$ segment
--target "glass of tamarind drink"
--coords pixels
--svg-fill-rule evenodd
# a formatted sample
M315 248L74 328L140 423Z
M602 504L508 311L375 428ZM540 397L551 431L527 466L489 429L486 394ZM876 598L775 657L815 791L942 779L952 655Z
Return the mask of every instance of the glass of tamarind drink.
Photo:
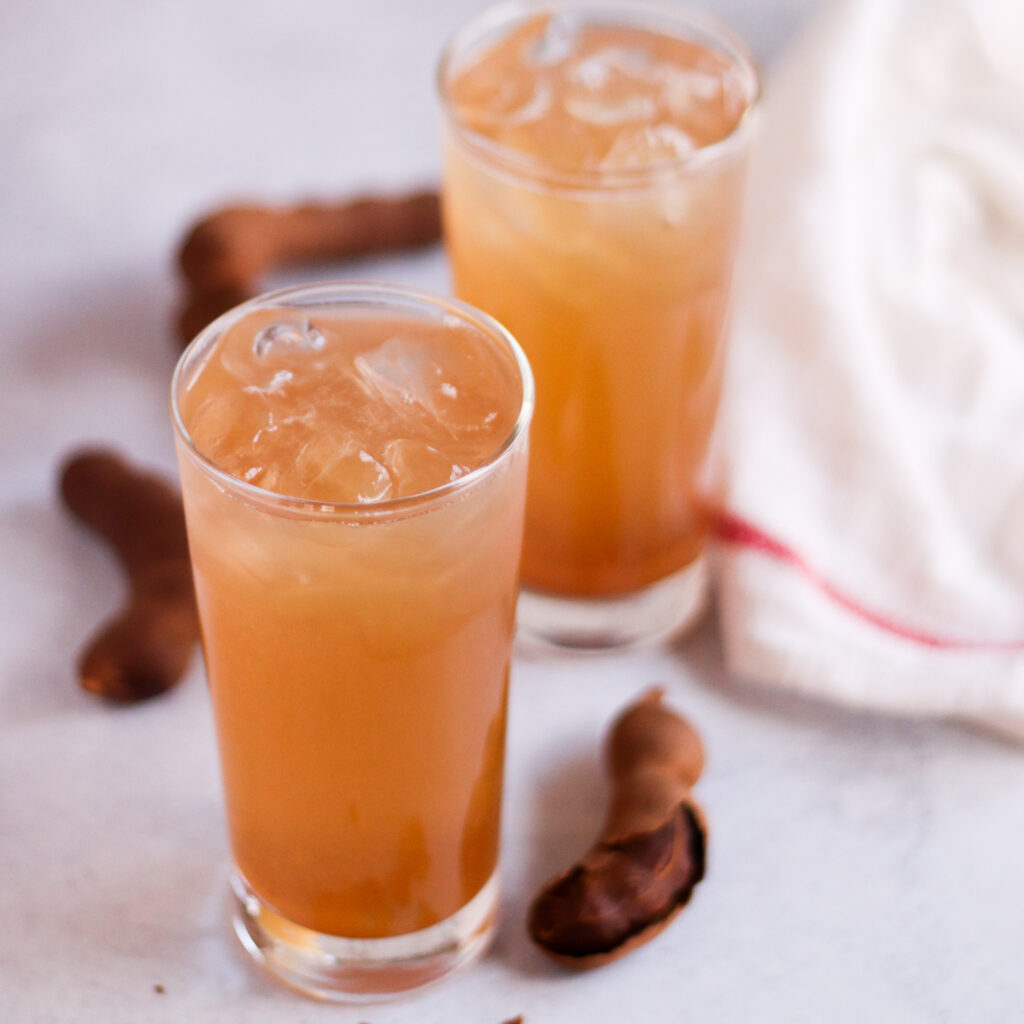
M493 320L462 303L395 286L349 282L301 287L262 296L227 313L201 332L182 355L172 385L172 404L189 542L220 756L232 853L236 932L247 950L279 978L317 998L355 1000L401 992L433 981L482 953L494 924L508 678L515 617L533 388L529 365L513 337Z
M705 548L710 519L703 481L719 400L732 271L738 239L753 111L759 94L758 75L743 45L719 24L665 4L559 0L535 3L514 1L479 14L454 35L441 57L438 81L444 124L444 227L456 294L505 323L527 351L538 389L529 477L519 630L535 640L573 648L616 647L662 638L696 621L706 598Z

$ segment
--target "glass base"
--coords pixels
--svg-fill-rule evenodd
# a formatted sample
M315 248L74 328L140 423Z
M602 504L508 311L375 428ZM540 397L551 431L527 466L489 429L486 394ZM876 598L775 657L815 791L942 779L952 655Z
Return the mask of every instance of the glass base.
M517 637L526 644L544 648L574 649L579 651L618 649L655 643L676 635L695 625L707 606L708 574L706 558L702 554L686 568L647 587L629 594L608 598L571 598L523 589L518 602Z
M231 879L234 902L233 922L236 934L249 954L276 978L304 994L324 1001L365 1002L380 1000L423 987L476 960L485 952L493 935L498 902L497 872L492 876L476 896L456 914L429 928L405 935L378 939L349 939L323 934L290 922L263 903L237 871Z

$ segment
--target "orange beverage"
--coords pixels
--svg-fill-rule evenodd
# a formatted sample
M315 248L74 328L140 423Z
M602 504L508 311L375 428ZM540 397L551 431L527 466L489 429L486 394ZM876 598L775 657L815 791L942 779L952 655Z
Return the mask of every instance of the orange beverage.
M488 12L457 34L442 61L440 84L446 115L444 206L446 237L457 294L505 323L525 347L536 375L538 402L533 428L523 576L541 616L523 605L524 627L545 639L584 646L629 642L675 626L698 609L707 528L701 484L719 399L725 327L745 176L748 113L757 95L757 77L741 46L713 24L641 5L587 4L507 4Z
M215 716L239 900L238 931L251 950L295 984L320 994L401 989L429 980L480 948L493 917L508 682L525 489L527 424L531 405L529 372L514 342L498 325L461 305L385 286L331 285L282 292L249 303L216 322L185 352L174 382L179 458L207 670Z

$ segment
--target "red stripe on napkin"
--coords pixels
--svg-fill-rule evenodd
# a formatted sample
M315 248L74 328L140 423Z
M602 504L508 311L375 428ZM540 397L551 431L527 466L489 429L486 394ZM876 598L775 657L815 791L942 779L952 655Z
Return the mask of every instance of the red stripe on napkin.
M729 512L718 511L713 522L713 531L718 540L724 543L757 551L767 556L795 567L833 601L865 621L887 632L913 642L936 649L959 650L1024 651L1024 641L984 641L942 636L916 627L871 609L855 598L839 589L802 556L787 544L769 535L753 524Z

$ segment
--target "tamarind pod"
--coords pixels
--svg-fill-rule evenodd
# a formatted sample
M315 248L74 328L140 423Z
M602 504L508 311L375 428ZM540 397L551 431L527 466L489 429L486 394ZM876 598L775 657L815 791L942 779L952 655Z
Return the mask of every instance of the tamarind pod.
M251 285L273 267L345 259L385 251L416 247L438 241L441 234L439 198L435 191L425 191L394 199L367 197L340 203L314 203L282 208L254 205L228 206L200 220L189 232L179 252L179 267L194 290L209 292L228 286Z
M223 285L209 291L193 292L189 295L188 300L179 313L177 325L179 336L184 344L188 343L206 327L226 311L256 296L258 286L251 286L243 283Z
M363 198L347 203L302 205L291 210L282 224L280 260L283 264L301 263L313 259L322 260L341 259L432 244L441 239L440 201L436 192L423 192L397 199Z
M585 970L611 962L657 935L684 907L706 871L706 824L701 810L689 793L703 766L703 749L695 732L685 720L661 704L661 691L650 691L621 715L611 731L607 753L614 786L607 818L597 841L579 862L547 884L536 897L529 912L528 930L542 950L564 966Z
M649 767L665 775L679 780L688 787L695 785L705 766L705 752L699 735L687 719L663 705L664 687L651 687L617 717L609 733L605 754L608 771L612 779L621 779Z
M307 263L318 263L431 244L441 237L440 202L436 191L425 191L395 198L366 197L339 203L314 203L282 208L256 205L231 205L202 218L188 233L179 251L178 263L190 288L178 318L178 335L185 344L221 314L261 292L261 278L275 267Z
M590 969L612 962L659 934L685 906L705 872L705 835L702 815L694 803L681 803L671 818L658 829L612 843L598 843L578 864L546 886L539 894L530 911L529 930L532 938L547 954L561 964L574 969Z
M106 450L84 450L70 456L61 469L60 488L65 505L80 521L106 541L116 555L129 581L129 593L123 609L104 625L84 649L77 666L82 688L114 700L128 702L149 698L170 689L186 672L199 631L182 502L176 490L158 475L141 471Z

